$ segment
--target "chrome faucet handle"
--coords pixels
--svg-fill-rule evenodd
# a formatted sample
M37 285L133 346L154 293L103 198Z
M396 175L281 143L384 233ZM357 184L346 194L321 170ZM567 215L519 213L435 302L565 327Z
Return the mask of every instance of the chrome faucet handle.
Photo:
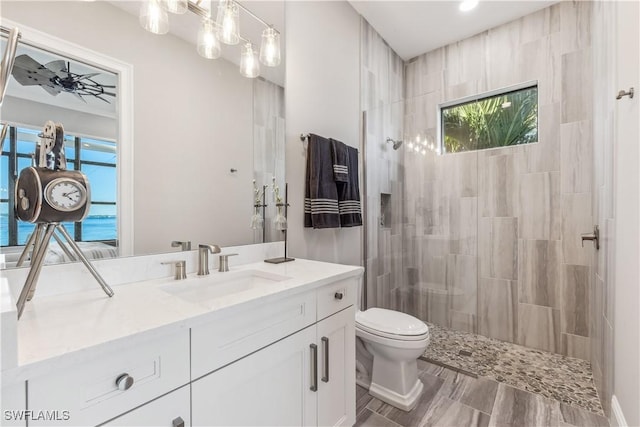
M186 260L176 260L178 261L173 261L161 262L162 265L173 265L175 266L175 270L174 279L177 280L181 280L186 279Z
M219 257L219 267L218 271L221 272L227 272L229 271L228 258L231 256L235 256L239 254L235 253L232 253L234 254L221 254Z
M210 274L208 266L209 261L208 260L208 254L211 253L213 254L221 252L221 248L217 245L199 244L198 255L199 262L198 271L197 275L201 276Z
M181 249L181 251L190 251L191 249L191 241L172 241L171 243L171 247L180 247Z

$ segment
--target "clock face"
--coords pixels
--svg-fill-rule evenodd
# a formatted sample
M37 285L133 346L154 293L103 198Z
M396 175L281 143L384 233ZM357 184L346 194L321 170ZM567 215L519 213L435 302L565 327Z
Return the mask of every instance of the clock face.
M45 189L45 199L50 206L57 210L67 212L74 211L82 207L86 202L87 198L85 187L76 180L68 178L58 178L50 182Z

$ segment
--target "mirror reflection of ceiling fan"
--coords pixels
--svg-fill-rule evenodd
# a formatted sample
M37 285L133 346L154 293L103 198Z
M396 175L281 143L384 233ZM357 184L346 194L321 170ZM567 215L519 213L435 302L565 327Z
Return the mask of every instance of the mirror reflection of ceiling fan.
M109 97L115 98L116 94L105 89L114 89L115 85L104 85L93 79L101 73L78 74L71 71L71 62L62 60L55 60L43 65L24 53L16 58L12 74L18 83L24 86L30 86L39 85L52 96L56 96L62 92L70 93L86 103L85 97L94 97L110 104Z

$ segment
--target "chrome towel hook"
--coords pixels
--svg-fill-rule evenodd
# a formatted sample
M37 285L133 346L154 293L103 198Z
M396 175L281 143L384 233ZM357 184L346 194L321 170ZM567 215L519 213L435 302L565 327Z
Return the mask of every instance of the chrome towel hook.
M617 96L616 99L619 100L623 97L628 95L631 100L634 96L634 88L632 87L628 90L630 91L625 91L623 90L619 91Z

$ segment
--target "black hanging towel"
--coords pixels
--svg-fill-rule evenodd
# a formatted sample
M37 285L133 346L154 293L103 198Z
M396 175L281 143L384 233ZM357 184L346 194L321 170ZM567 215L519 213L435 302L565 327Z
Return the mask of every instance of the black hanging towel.
M336 179L336 183L341 227L347 227L362 226L361 204L359 190L358 165L358 150L332 138L331 141L334 163L334 176L337 176L335 170L337 161L346 165L346 170L347 180L342 180Z
M304 213L304 226L316 228L335 228L340 227L340 217L338 205L338 192L333 173L333 163L331 145L327 139L310 133L307 151L307 156Z

